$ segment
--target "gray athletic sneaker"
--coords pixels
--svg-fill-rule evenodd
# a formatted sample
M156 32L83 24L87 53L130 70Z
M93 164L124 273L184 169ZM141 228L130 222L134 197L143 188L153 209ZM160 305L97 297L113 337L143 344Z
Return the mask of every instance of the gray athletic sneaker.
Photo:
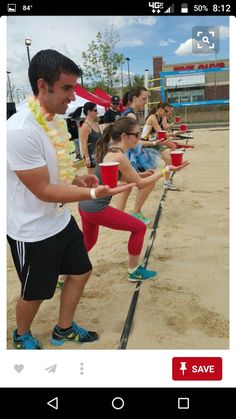
M169 180L170 181L165 181L163 184L163 186L166 190L167 189L175 191L179 189Z

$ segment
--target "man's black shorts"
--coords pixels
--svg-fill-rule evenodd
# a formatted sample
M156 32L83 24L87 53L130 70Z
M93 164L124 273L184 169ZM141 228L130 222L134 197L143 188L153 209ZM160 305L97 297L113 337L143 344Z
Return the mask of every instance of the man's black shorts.
M59 233L44 240L36 242L23 242L14 240L8 236L8 241L10 245L15 266L22 285L21 292L21 297L25 300L39 300L50 299L54 294L59 274L76 275L80 275L86 273L92 269L91 263L84 245L83 234L80 230L74 218L72 217L67 226Z

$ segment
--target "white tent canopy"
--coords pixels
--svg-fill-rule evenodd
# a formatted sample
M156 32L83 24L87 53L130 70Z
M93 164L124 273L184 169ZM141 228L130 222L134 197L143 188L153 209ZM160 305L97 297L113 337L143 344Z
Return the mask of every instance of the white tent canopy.
M76 95L75 94L76 99L69 104L66 113L63 115L58 115L63 118L67 118L70 116L68 115L72 113L79 107L83 107L83 106L88 100ZM27 106L27 98L18 104L16 104L16 108L17 112L23 109ZM98 110L98 116L103 116L105 112L105 107L98 105L96 105ZM82 118L86 116L84 114L82 110L81 116Z
M76 95L75 94L76 100L69 103L66 113L63 115L63 117L68 118L69 114L74 112L78 107L83 107L83 106L88 100ZM98 105L96 105L96 106L98 110L98 116L103 116L105 112L105 107ZM82 118L86 116L84 114L82 110L81 116Z

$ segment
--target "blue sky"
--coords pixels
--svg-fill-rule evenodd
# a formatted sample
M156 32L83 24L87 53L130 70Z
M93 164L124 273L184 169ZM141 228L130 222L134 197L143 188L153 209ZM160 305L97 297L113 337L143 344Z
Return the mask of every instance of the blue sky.
M170 16L158 16L154 25L142 29L136 40L141 42L139 46L124 46L119 50L131 58L130 65L132 71L143 72L146 66L152 72L152 56L158 55L163 56L167 64L178 63L186 61L193 61L209 59L214 59L214 54L195 54L189 53L189 48L182 47L182 53L185 49L186 56L182 54L178 51L181 44L185 44L187 40L192 39L192 28L196 26L214 26L221 27L220 51L217 55L218 58L225 58L229 56L229 44L228 33L229 21L228 17L218 17L182 16L178 16L174 17Z
M229 54L229 43L228 34L229 18L221 16L183 16L99 16L30 16L16 16L8 18L7 31L7 48L8 58L7 67L11 74L12 83L15 88L23 89L28 94L30 89L27 78L27 56L25 44L25 38L33 39L30 49L31 57L41 49L53 48L68 56L82 66L81 54L95 38L98 31L103 31L113 24L120 36L120 40L117 46L117 51L130 58L130 72L134 74L143 74L147 67L152 74L152 57L158 55L163 56L167 64L213 59L215 54L206 55L192 54L190 46L192 35L192 27L197 26L216 26L221 28L220 50L216 58L227 58ZM123 70L124 74L124 81L126 82L127 66L125 62Z

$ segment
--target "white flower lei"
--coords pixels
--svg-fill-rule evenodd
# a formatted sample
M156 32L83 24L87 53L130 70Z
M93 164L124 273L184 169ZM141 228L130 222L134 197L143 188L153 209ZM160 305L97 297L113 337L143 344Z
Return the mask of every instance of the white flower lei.
M56 115L51 119L50 114L44 113L42 109L38 100L37 101L33 95L28 101L28 105L29 109L35 117L38 122L43 128L46 132L50 139L54 147L57 156L58 168L58 176L59 180L68 184L71 184L76 174L76 168L73 167L73 155L71 154L75 149L74 143L70 141L71 135L68 131L67 126L65 120L61 119ZM55 129L48 126L47 122L50 118L54 123L56 127Z

